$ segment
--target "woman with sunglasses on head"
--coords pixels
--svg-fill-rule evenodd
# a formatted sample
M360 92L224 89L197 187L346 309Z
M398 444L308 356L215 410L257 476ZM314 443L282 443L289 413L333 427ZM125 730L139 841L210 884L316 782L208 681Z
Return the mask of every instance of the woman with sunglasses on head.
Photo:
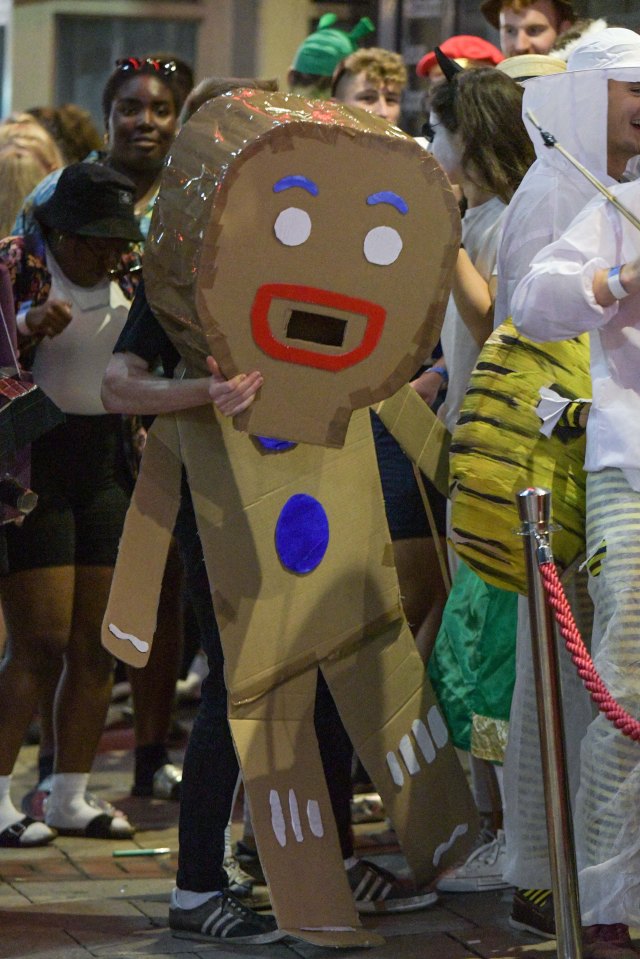
M107 152L103 162L129 177L136 186L136 214L145 239L159 185L159 176L166 156L177 131L180 113L187 91L185 72L180 61L166 58L141 59L130 57L118 61L103 90L102 101L107 141ZM158 649L144 670L128 669L128 676L132 689L136 749L133 794L164 799L179 799L181 783L181 769L170 762L167 747L175 689L181 655L181 574L177 553L171 552L158 619ZM140 420L125 418L128 459L135 475L139 440L145 436ZM132 294L141 263L140 246L123 258L122 268L135 271L123 274L120 281Z
M132 181L136 189L135 210L143 236L147 235L151 214L158 189L158 178L168 151L177 131L179 114L185 98L183 85L175 62L129 57L118 60L103 89L102 104L105 127L105 152L93 152L86 157L86 162L100 162L122 173ZM15 233L27 233L32 223L32 212L35 205L45 202L52 194L60 174L60 169L45 178L27 199L15 225ZM139 257L125 256L123 263L121 285L132 299L134 272L139 265Z
M50 199L34 208L35 229L26 237L10 237L0 242L0 258L9 270L16 308L29 300L31 305L18 322L22 350L32 347L34 379L66 414L66 421L35 442L32 448L32 481L39 491L39 503L21 526L7 529L8 574L0 578L0 594L8 632L8 645L0 671L0 847L41 845L55 836L54 828L19 814L9 794L11 772L40 693L40 679L64 656L64 668L56 694L56 771L46 817L60 833L107 838L127 838L134 830L122 814L102 811L85 800L86 785L108 706L112 664L100 646L99 633L128 498L120 477L120 418L105 414L99 391L102 372L127 316L130 303L111 276L125 248L142 238L134 213L134 185L125 176L102 165L82 163L65 168Z
M135 215L141 230L140 242L147 232L161 168L177 128L177 118L183 95L175 84L172 61L128 59L119 62L105 84L103 99L107 151L103 154L90 154L88 161L113 169L127 176L134 186ZM136 749L134 793L165 798L178 798L180 783L180 770L169 763L166 742L171 722L171 708L180 652L180 632L179 585L173 587L161 611L160 626L163 641L158 643L159 655L145 671L132 671ZM38 784L23 800L22 811L41 819L43 803L51 789L51 774L54 769L54 740L63 735L72 739L83 735L71 719L66 720L68 728L62 735L59 727L65 724L65 718L56 709L55 734L53 727L53 704L62 664L52 658L48 670L40 676L39 704L41 720L41 733ZM141 242L129 244L116 267L120 288L128 300L132 298L140 264ZM44 180L29 198L17 225L20 233L32 234L33 208L52 196L59 173ZM77 673L78 696L82 686L91 689L92 677ZM101 811L113 815L113 808L98 802ZM105 719L101 696L95 706ZM106 696L108 702L111 681L109 677ZM122 480L131 486L127 476ZM64 312L64 304L56 306Z

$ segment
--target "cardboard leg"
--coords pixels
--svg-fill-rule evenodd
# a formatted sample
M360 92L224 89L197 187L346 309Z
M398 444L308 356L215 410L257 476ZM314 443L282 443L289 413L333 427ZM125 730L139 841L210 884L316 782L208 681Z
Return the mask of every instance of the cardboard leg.
M178 509L180 494L181 464L176 452L154 433L154 427L149 433L140 472L125 522L108 603L103 622L101 636L102 645L115 657L135 667L145 667L149 657L156 625L158 604L167 557ZM167 438L171 437L170 421L162 426Z
M379 791L419 887L424 886L468 851L479 830L475 805L411 633L405 621L392 627L382 636L345 658L323 662L322 669L355 749Z
M230 722L252 815L252 822L262 864L269 884L273 907L280 928L300 939L321 945L340 947L376 945L383 941L380 937L361 928L346 875L315 733L313 716L317 671L311 670L275 688L253 703L230 707Z

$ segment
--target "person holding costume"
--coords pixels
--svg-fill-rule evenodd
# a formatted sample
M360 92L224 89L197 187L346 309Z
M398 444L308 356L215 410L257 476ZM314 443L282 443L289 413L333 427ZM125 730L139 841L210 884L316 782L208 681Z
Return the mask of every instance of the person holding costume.
M640 678L638 666L640 567L637 546L640 529L640 443L636 426L640 415L640 231L606 200L598 195L575 219L563 235L537 255L513 296L513 310L517 326L528 336L541 341L562 339L590 333L593 398L586 427L587 519L587 571L595 612L591 648L596 668L613 697L633 715L637 715ZM599 712L583 738L576 816L576 837L581 911L585 930L586 955L595 959L632 959L640 954L630 941L628 927L640 923L639 897L640 865L638 852L640 759L637 742L625 737ZM640 217L640 181L613 188L611 192L636 218ZM636 94L640 116L640 69Z
M220 937L236 918L234 937L275 937L277 929L238 909L221 874L222 837L237 773L231 731L241 760L258 846L280 927L298 938L347 946L372 941L359 927L352 892L373 912L385 911L397 895L397 908L422 908L434 894L410 885L403 894L387 875L361 875L360 889L351 890L348 874L360 864L343 861L312 722L319 669L379 784L421 884L464 843L474 817L434 702L427 709L427 737L414 710L429 695L422 665L401 613L366 407L350 414L355 397L365 405L396 392L438 332L429 325L439 314L453 256L450 240L457 230L457 208L437 166L412 140L377 117L337 105L246 90L209 102L185 125L176 142L157 209L157 231L146 251L145 280L150 308L140 297L105 377L103 394L110 409L136 408L163 413L154 422L120 552L121 572L114 582L102 639L116 654L141 663L146 655L163 544L180 495L179 539L192 554L185 567L203 585L199 600L210 608L211 589L222 639L207 631L212 668L203 686L203 703L185 762L179 871L170 911L171 928L186 935ZM159 551L135 610L124 587L131 550L152 535ZM156 354L166 351L167 337L179 348L190 374L179 380L161 380L151 372ZM463 799L464 815L443 801L448 823L425 819L425 803L447 784ZM412 274L415 243L423 258L442 267L419 275L423 290L413 290L397 314L400 279ZM379 705L380 684L366 675L386 667L377 656L382 648L387 666L398 679ZM353 656L371 708L352 711ZM425 341L411 343L412 354L397 368L406 347L400 324L417 321ZM152 496L165 519L149 526L143 502L158 478L163 488ZM189 303L186 326L174 311L175 280ZM367 365L373 352L393 377L386 384ZM312 550L295 548L304 530L319 538ZM240 256L249 242L269 253L259 258ZM424 231L424 223L438 210L439 231ZM355 210L337 231L336 211ZM184 454L188 483L180 487L180 462ZM179 451L169 436L186 429ZM395 761L400 726L404 760ZM218 352L228 383L208 351ZM213 154L204 168L201 161L204 146ZM210 409L210 399L234 424ZM187 269L189 289L177 278ZM364 547L370 535L383 544ZM278 149L282 137L293 149Z

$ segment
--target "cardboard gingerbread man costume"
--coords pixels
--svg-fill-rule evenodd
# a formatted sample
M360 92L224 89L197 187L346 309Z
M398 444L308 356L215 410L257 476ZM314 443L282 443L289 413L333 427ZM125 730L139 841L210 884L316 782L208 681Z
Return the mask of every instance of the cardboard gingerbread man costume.
M279 926L308 941L345 946L373 943L375 937L361 929L344 870L313 724L316 671L321 668L355 747L382 796L419 885L463 855L476 830L473 803L402 610L367 408L400 391L437 341L457 249L460 217L448 183L434 160L405 135L378 118L336 104L246 90L205 103L179 134L165 170L145 255L146 288L151 307L184 358L187 376L207 375L205 356L214 355L226 377L251 369L260 369L265 381L252 406L232 422L208 406L155 419L125 529L102 638L112 653L136 666L145 664L153 634L164 559L178 504L181 466L186 468L224 651L230 723L250 803L256 838ZM137 585L135 598L129 588L134 567Z

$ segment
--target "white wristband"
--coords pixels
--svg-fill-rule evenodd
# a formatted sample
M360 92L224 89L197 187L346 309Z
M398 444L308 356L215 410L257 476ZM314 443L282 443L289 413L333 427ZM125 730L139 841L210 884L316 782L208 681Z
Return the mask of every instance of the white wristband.
M25 336L31 335L31 332L26 323L26 313L17 316L16 321L16 327L19 333Z
M19 308L16 314L16 325L18 332L25 336L31 336L31 330L27 327L26 318L28 312L32 306L32 301L28 301L20 304Z
M627 297L630 293L624 287L620 279L621 265L610 269L608 273L607 284L609 291L616 300L621 300Z

